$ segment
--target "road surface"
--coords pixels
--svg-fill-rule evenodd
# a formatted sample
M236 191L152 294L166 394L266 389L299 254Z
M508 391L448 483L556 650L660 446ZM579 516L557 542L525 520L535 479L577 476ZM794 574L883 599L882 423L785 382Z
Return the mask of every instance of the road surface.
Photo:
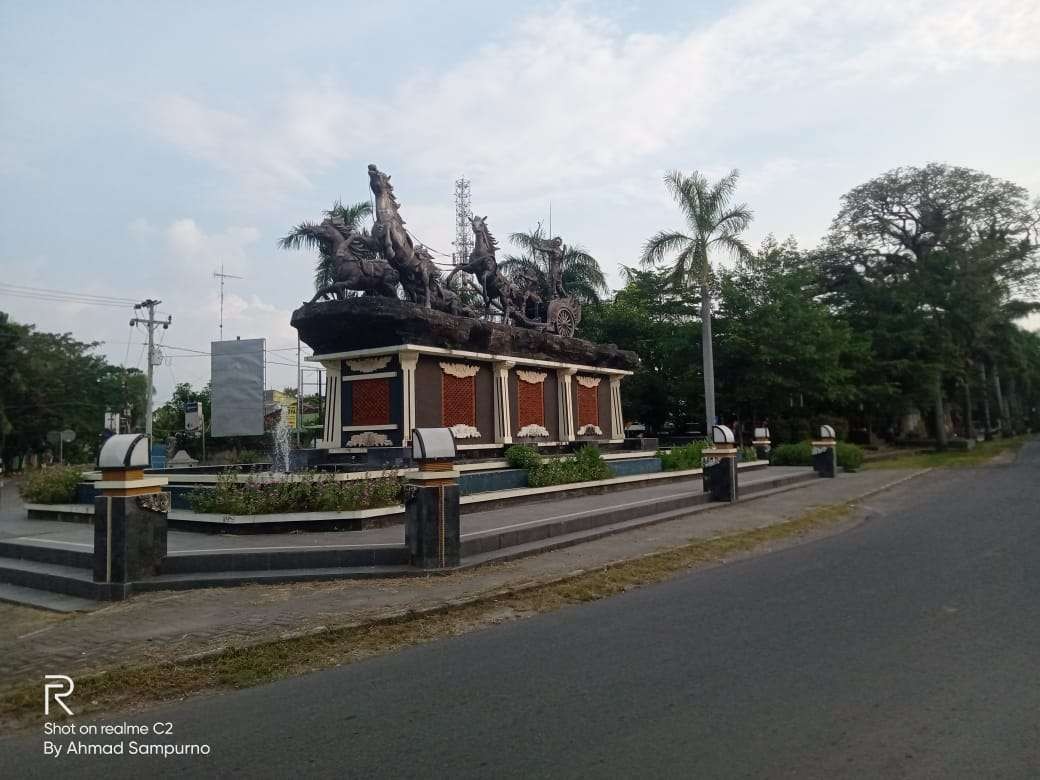
M209 744L211 755L186 758L43 756L41 731L0 740L0 773L7 777L39 776L93 778L192 776L305 777L1040 777L1040 442L1028 444L1015 464L932 474L870 501L871 519L847 532L796 547L689 574L615 597L408 650L357 664L235 693L195 699L108 721L172 724L173 736L139 740Z

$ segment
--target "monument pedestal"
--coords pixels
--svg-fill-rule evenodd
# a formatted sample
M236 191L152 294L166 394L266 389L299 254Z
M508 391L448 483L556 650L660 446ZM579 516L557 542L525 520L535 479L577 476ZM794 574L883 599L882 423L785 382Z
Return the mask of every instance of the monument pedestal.
M453 470L436 475L421 472L410 479L405 489L407 493L405 531L405 541L413 565L423 569L444 569L459 565L462 542L462 527L459 517L459 472Z

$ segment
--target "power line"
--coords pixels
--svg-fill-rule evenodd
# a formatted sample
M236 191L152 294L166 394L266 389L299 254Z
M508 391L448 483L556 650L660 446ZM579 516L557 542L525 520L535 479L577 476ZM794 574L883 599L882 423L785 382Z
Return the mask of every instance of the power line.
M130 305L135 303L134 299L90 293L84 293L69 291L56 290L48 288L41 288L10 283L0 283L0 286L7 287L30 292L63 295L69 295L102 300L107 300L116 303L124 303Z
M65 296L38 293L7 289L0 284L0 295L26 299L97 306L123 309L128 308L130 304L121 303L77 297L69 295Z

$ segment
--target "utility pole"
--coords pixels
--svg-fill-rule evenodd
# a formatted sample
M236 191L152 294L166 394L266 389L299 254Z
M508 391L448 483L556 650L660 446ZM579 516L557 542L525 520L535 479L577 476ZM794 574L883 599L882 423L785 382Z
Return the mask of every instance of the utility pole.
M168 328L172 321L172 317L168 316L165 321L155 319L155 307L159 305L162 301L153 299L148 299L134 306L134 310L147 309L148 313L148 319L133 318L130 322L131 326L142 324L147 327L148 337L147 389L146 396L145 425L145 433L151 440L153 424L152 418L153 402L153 368L156 363L156 350L154 344L154 331L157 326L162 325L164 330Z
M226 278L241 279L245 277L225 273L223 262L219 271L214 271L213 276L220 279L220 304L219 327L220 340L223 341L223 319L224 297L224 281Z

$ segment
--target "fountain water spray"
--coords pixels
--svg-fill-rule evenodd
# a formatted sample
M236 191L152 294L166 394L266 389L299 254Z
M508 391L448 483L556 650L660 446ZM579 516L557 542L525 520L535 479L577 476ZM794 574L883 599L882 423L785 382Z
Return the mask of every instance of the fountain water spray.
M271 471L275 473L290 473L290 455L292 447L292 433L288 423L288 410L281 406L279 418L272 432L273 443Z

